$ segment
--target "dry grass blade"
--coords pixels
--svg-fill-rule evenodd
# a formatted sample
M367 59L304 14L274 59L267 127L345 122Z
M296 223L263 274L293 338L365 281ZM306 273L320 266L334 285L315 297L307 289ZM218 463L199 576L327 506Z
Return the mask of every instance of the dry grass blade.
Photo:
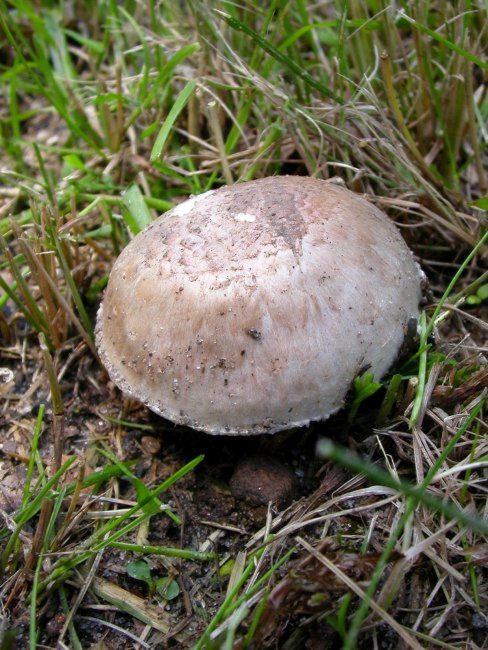
M130 592L106 580L99 578L95 578L92 583L91 588L95 595L103 600L112 604L122 611L127 613L155 629L165 633L169 632L171 624L171 619L161 607L152 605L143 598L136 596Z
M358 585L321 553L307 542L297 535L296 541L320 562L339 578L347 587L362 599L365 599L365 592ZM373 610L398 633L399 637L405 642L407 646L416 650L422 650L422 646L417 642L415 638L411 636L405 628L397 623L390 615L373 600L369 600L368 603Z

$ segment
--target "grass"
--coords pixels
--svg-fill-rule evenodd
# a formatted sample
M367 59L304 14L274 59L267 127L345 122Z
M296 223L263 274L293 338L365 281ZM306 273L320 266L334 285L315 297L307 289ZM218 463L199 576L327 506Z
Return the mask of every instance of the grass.
M406 645L455 648L486 643L486 588L479 554L486 544L486 379L486 233L487 177L486 8L481 1L386 3L376 0L312 3L274 0L266 5L248 1L34 3L27 0L0 1L0 181L0 320L2 366L14 370L14 381L2 387L4 436L0 464L7 497L1 499L1 647L43 647L69 643L75 649L95 643L94 621L99 620L110 640L152 647L174 640L181 648L300 647L316 642L344 648ZM264 524L242 510L221 510L228 497L211 475L225 478L221 458L237 460L241 444L178 433L114 391L99 363L93 339L95 313L114 260L133 235L184 198L221 185L279 173L307 174L321 178L339 177L352 190L365 194L395 221L426 272L430 284L416 342L382 382L358 376L348 408L336 418L294 438L305 466L316 468L298 500L283 512L269 509ZM131 580L125 568L142 556L155 580L178 581L179 595L168 602ZM164 441L159 457L144 451L145 437ZM202 529L200 510L225 529ZM276 453L296 462L283 441ZM315 455L315 439L334 438L334 443L320 443ZM46 624L61 609L64 620Z

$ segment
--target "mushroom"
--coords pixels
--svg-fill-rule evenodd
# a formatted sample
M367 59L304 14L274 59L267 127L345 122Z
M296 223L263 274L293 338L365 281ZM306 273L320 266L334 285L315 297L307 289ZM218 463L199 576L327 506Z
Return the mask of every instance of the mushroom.
M363 198L331 182L298 176L276 176L224 187L193 197L164 214L130 242L115 262L98 316L97 341L99 352L112 380L125 392L168 420L214 434L239 434L270 433L324 419L340 409L354 378L368 367L377 380L386 373L397 357L409 320L418 318L422 273L394 224L376 207Z

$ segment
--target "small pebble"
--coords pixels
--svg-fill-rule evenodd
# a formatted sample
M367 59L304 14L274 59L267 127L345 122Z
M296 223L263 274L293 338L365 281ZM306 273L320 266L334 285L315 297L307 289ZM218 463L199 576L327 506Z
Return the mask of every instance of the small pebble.
M161 449L161 444L159 440L151 436L143 436L141 439L141 445L144 451L152 455L155 455L159 453Z
M487 630L488 628L488 619L486 616L481 613L474 613L472 617L472 627L477 630Z
M9 368L5 367L0 367L0 395L6 394L8 392L13 389L14 385L14 379L15 379L13 371Z
M240 462L236 468L230 480L230 486L233 496L239 499L243 499L254 505L267 505L269 501L281 508L289 504L292 500L297 487L296 477L291 469L272 458L264 456L254 456Z

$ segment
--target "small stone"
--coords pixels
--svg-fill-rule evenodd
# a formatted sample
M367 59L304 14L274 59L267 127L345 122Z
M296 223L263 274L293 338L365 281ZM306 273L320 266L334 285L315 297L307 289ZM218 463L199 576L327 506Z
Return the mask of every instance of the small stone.
M149 454L154 455L158 454L161 449L161 444L159 440L154 437L150 436L143 436L141 439L141 445L144 451Z
M15 382L15 377L13 372L10 368L4 367L0 367L0 396L5 394L14 388Z
M59 613L54 616L49 618L46 625L46 631L50 636L54 636L59 635L62 629L66 619L65 615Z
M477 630L487 630L488 628L488 619L486 616L481 613L474 613L472 617L472 627Z
M262 456L254 456L239 463L230 480L230 486L233 496L239 499L243 499L254 505L267 505L270 501L279 507L284 507L290 503L297 488L296 478L292 470L273 458Z

